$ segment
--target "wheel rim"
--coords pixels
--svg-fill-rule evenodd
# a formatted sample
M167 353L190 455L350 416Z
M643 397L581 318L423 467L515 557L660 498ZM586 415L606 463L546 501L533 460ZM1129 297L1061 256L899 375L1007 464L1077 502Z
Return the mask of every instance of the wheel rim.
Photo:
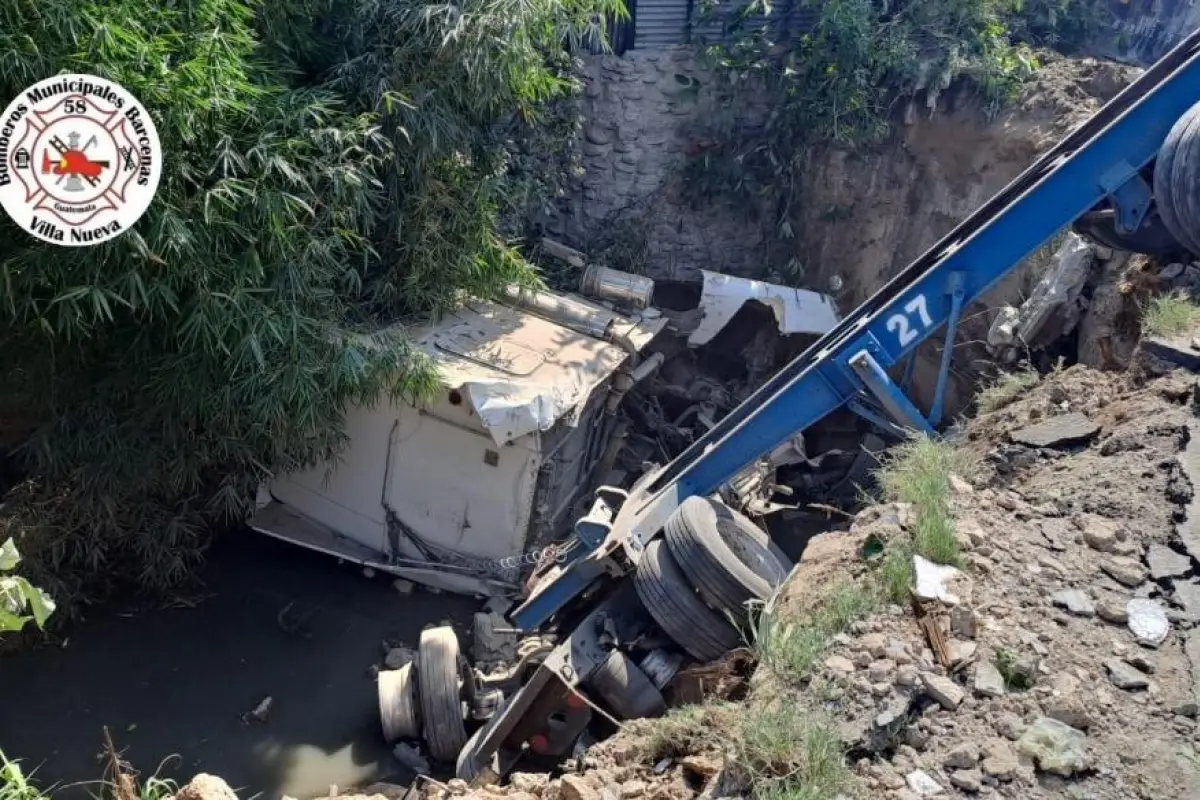
M411 663L399 669L379 672L377 690L381 721L385 740L390 744L401 738L418 738L420 733Z

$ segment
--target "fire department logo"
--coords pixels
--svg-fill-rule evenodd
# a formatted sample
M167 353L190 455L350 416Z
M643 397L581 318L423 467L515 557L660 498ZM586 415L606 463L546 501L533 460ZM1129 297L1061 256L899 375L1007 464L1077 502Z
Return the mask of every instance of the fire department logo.
M35 84L11 102L0 117L0 204L13 220L32 235L47 242L67 246L88 246L111 240L130 228L145 212L156 193L161 173L161 149L156 129L144 107L118 84L90 75L73 74L54 77Z

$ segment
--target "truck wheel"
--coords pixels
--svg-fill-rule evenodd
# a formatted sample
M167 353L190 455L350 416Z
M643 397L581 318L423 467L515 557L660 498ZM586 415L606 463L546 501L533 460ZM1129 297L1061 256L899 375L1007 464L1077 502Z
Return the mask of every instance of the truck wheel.
M644 607L667 635L688 654L702 662L713 661L741 644L740 637L733 625L704 603L697 594L661 540L656 538L645 550L638 564L634 577L635 588Z
M692 583L708 604L719 610L727 611L742 621L748 616L747 602L753 599L766 600L783 581L790 567L788 560L777 548L773 548L769 536L742 515L721 503L705 498L693 496L686 499L665 523L665 539L676 561L685 568Z
M467 738L464 726L463 706L460 695L459 647L455 633L449 625L423 630L420 639L417 656L418 684L425 740L434 759L453 764Z
M623 719L627 720L659 716L667 710L660 692L641 669L620 650L612 650L605 661L589 680L590 684L612 709Z
M1175 122L1160 148L1155 165L1153 189L1158 209L1164 224L1181 245L1195 254L1200 255L1200 103L1197 103Z
M381 721L385 740L389 745L402 738L416 738L420 736L420 730L411 664L407 664L399 669L382 671L378 675L377 690Z

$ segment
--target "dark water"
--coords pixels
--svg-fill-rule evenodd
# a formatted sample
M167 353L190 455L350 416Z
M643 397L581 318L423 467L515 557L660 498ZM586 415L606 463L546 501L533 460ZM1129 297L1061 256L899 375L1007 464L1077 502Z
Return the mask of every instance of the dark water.
M141 600L118 603L91 613L87 621L68 632L67 645L6 656L0 662L0 750L34 770L39 786L69 786L55 797L86 797L103 771L97 759L106 725L126 758L144 776L156 772L183 782L202 770L223 776L243 797L322 796L332 784L343 787L402 777L380 735L374 680L367 669L381 660L384 638L414 647L424 624L452 621L466 647L466 624L479 601L418 591L405 598L393 590L386 575L366 580L358 569L248 531L217 542L204 575L211 597L194 608L164 610ZM241 717L269 694L274 703L266 724L244 724ZM284 627L300 626L290 633L280 626L279 613L291 602Z

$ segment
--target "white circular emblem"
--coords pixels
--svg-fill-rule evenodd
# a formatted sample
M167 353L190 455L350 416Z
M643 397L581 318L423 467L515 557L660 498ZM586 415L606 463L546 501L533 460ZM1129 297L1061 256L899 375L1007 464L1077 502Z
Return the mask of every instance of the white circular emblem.
M155 195L161 175L161 147L154 124L144 107L121 86L93 75L71 74L52 77L31 86L9 104L0 118L0 204L15 222L32 235L44 241L65 246L88 246L111 240L130 228L143 215Z

